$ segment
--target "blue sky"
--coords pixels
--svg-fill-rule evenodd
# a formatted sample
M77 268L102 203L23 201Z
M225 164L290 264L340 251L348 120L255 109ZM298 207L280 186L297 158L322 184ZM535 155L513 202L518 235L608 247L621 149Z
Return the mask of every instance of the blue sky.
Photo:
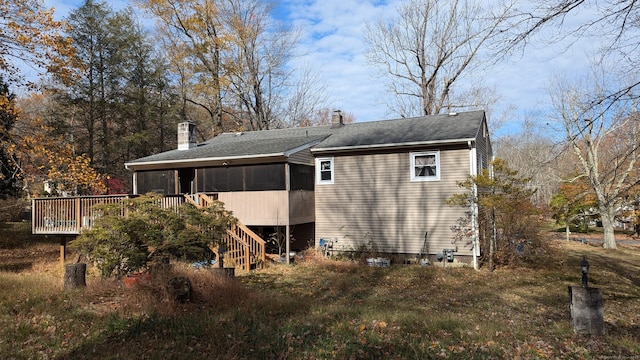
M373 21L382 14L389 15L400 0L376 1L354 0L281 0L277 14L288 17L287 21L300 26L303 32L299 52L305 55L295 60L314 69L325 83L331 100L331 107L352 113L358 122L392 118L382 100L387 95L384 91L381 80L375 77L376 70L368 65L365 58L366 46L363 40L364 23ZM507 108L516 108L509 115L510 121L500 129L501 134L515 132L518 119L529 114L541 114L548 110L546 85L553 74L577 72L588 67L589 39L576 43L568 50L561 46L546 44L541 40L538 46L531 46L521 55L487 70L481 78L472 79L495 87L502 100L496 105L496 117ZM81 0L45 0L45 6L56 8L56 18L63 17L82 4ZM109 2L115 10L127 6L131 1L115 0ZM543 32L537 39L542 40L547 36ZM568 23L580 19L567 19Z

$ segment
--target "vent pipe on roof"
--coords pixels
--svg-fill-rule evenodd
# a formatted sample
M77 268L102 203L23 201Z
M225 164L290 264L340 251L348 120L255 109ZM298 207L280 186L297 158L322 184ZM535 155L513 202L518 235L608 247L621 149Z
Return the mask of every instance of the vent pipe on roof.
M331 128L339 128L343 126L344 126L344 121L343 116L341 110L334 110L332 115L332 119Z
M186 121L178 124L177 138L178 142L178 150L187 150L193 148L195 148L197 143L196 138L196 128L195 124L190 121Z

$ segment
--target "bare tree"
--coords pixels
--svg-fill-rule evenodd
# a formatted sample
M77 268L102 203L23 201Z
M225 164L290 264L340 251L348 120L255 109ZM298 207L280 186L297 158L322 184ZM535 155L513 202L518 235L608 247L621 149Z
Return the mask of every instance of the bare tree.
M497 138L494 144L494 150L498 157L505 160L511 169L516 170L522 176L528 179L527 186L535 191L530 199L538 206L548 205L562 181L562 177L567 171L558 167L562 163L564 147L549 137L544 128L539 126L532 118L526 118L523 122L521 131L513 135L507 135Z
M236 111L229 114L240 121L244 119L252 130L261 130L282 125L279 110L283 108L293 71L287 66L299 37L298 33L270 16L274 6L273 2L258 0L226 0L221 7L221 16L225 26L229 41L223 60L228 70L228 101Z
M634 96L625 96L611 97L611 87L618 85L626 87L602 72L594 71L594 75L582 81L557 81L550 94L558 119L564 128L567 144L576 154L581 176L586 178L595 195L604 232L604 248L616 249L614 230L615 219L625 203L626 197L640 182L635 173L640 157L640 115L637 111L637 102L633 100Z
M509 54L515 51L524 49L531 43L538 41L544 35L544 43L554 43L565 42L567 49L582 39L588 39L589 46L602 61L606 59L615 59L616 66L611 69L616 70L620 76L625 75L628 81L616 88L609 89L609 93L604 95L612 99L627 95L638 94L637 88L640 87L640 79L637 74L637 70L640 65L640 47L638 47L638 28L640 24L640 2L633 0L522 0L517 9L513 9L508 21L503 23L501 31L510 34L509 41L505 41L502 54Z
M299 127L320 126L331 125L332 121L333 115L336 110L333 110L328 107L325 107L317 110L298 124ZM342 122L345 124L350 124L356 121L355 115L352 113L339 110L342 117Z
M379 67L382 75L387 78L387 88L394 96L387 105L391 111L402 116L413 116L438 114L444 110L469 109L486 105L472 98L463 99L462 95L465 91L469 94L483 94L476 89L483 86L472 86L466 89L462 88L462 81L483 65L487 65L491 59L487 55L491 44L500 34L499 27L506 19L506 14L510 11L509 7L502 8L498 14L494 13L481 2L475 3L471 0L438 1L434 0L408 0L397 7L397 17L390 20L380 19L375 24L367 24L365 38L370 48L368 55L369 62Z
M167 53L171 56L170 60L172 64L179 64L179 72L183 88L190 88L189 93L183 93L185 102L191 103L205 110L210 116L213 126L218 131L223 131L222 118L223 111L222 102L224 91L223 87L226 75L222 61L222 51L227 46L228 40L225 34L220 15L220 5L218 0L163 0L159 1L141 0L139 4L158 19L158 30L168 39L164 45L169 47Z
M302 70L294 84L287 98L281 115L285 126L293 127L296 126L310 126L318 123L314 120L319 118L318 114L326 112L326 116L329 124L331 116L331 111L327 108L328 98L325 85L319 77L318 74L307 67Z
M297 76L303 82L309 82L307 74L297 75L291 61L300 34L273 17L274 2L255 0L161 0L155 1L143 0L141 4L160 20L159 28L168 40L165 44L172 63L180 80L184 96L183 111L185 118L188 112L196 117L204 111L210 116L215 134L223 131L244 129L257 130L286 126L289 122L284 115L291 106L291 99L300 96L295 84ZM319 106L305 98L306 102L298 101L296 112L313 112Z

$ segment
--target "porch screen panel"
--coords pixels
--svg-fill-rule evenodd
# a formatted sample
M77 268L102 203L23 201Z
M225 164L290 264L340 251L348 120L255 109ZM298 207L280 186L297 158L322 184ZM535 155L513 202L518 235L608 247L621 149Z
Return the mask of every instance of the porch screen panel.
M197 169L196 175L197 179L197 192L218 192L239 191L243 190L243 167L217 167L215 168L207 168Z
M291 190L314 190L314 168L310 166L294 164L290 164L290 176Z
M286 190L285 177L285 168L284 164L268 164L266 165L254 165L245 167L245 191Z
M197 169L196 175L197 179L197 191L202 192L254 191L275 190L285 190L285 179L284 164L271 164L267 165L254 165L246 166L205 168Z
M140 194L145 194L150 192L162 194L175 194L175 170L159 170L157 171L139 171L136 176L137 180L137 192Z

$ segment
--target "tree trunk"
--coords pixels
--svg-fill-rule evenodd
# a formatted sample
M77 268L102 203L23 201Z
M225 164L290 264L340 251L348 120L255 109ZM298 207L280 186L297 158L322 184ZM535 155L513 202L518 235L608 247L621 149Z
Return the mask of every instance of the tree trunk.
M490 242L489 257L489 270L491 273L494 269L494 256L497 239L496 219L495 218L495 209L492 209L491 220L491 229L492 233Z
M599 212L601 213L601 218L603 227L604 239L603 247L606 249L617 249L614 231L614 209L603 209Z
M85 276L86 272L86 263L76 263L74 264L69 264L65 265L64 284L64 289L72 289L86 286Z

